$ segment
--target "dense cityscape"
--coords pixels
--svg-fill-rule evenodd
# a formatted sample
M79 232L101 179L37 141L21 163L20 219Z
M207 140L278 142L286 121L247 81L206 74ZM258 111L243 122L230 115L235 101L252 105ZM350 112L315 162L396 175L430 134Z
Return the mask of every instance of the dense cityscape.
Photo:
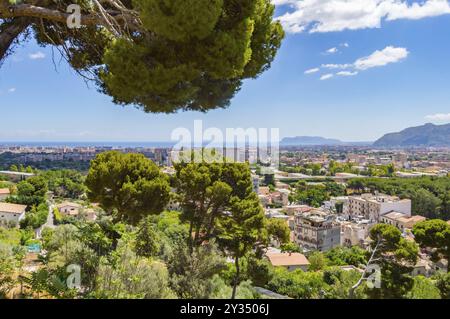
M449 284L447 243L450 226L450 152L444 148L378 149L368 146L315 146L281 147L277 164L259 161L257 148L232 149L233 163L224 161L211 164L174 162L174 150L169 148L100 146L8 146L0 146L0 240L2 247L2 296L13 298L32 296L51 298L95 297L100 298L286 298L315 299L334 298L448 298ZM65 282L64 268L70 265L81 265L80 287L55 286L55 281ZM236 221L226 218L228 210L237 209L228 202L234 196L250 208ZM248 238L227 234L221 223L255 232ZM375 288L361 283L361 278L371 279L373 267L379 267L379 283ZM125 290L120 289L130 275L137 276L136 282ZM175 261L171 251L187 249L184 258ZM130 258L141 266L137 269L128 269L123 263ZM249 243L233 251L234 240ZM188 253L196 245L200 245L198 255ZM247 218L253 220L258 219L248 226L240 223ZM119 254L119 260L110 261L110 254ZM233 195L236 185L240 185L241 193ZM402 279L391 277L394 269ZM227 201L218 194L231 196ZM152 282L152 276L158 276L158 282ZM183 237L187 243L178 242Z

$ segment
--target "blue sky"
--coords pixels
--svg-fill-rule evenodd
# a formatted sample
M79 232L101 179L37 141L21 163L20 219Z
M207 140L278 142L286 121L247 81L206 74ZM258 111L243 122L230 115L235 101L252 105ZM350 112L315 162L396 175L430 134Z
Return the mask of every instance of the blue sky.
M193 128L193 120L203 120L206 127L280 128L281 136L314 135L337 138L348 141L368 141L377 139L386 133L429 122L440 124L450 122L450 15L445 7L435 7L439 15L428 8L422 18L421 11L411 12L411 1L405 2L408 16L392 18L401 8L388 9L391 16L385 13L371 19L379 19L379 25L361 25L361 20L346 22L342 30L315 32L311 29L316 25L338 29L342 28L341 17L330 15L325 18L314 16L305 18L309 3L317 5L317 0L276 0L280 5L277 13L289 31L281 49L271 69L256 80L247 81L228 109L211 111L206 114L187 112L170 115L147 114L130 106L126 107L114 105L109 97L98 93L93 85L89 86L60 60L55 50L55 66L52 62L52 49L39 47L32 41L16 50L0 69L0 141L169 141L172 130L179 127ZM357 0L372 3L391 3L395 0ZM320 67L327 64L337 65L335 69ZM427 0L441 5L447 0ZM326 74L333 74L332 78L320 80ZM318 72L308 74L304 72L317 68ZM321 4L332 0L322 0Z

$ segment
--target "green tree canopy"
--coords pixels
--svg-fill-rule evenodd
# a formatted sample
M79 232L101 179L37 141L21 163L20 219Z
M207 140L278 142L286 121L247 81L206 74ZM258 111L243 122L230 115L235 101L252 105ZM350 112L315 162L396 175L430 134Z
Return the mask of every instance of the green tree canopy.
M135 249L137 256L150 257L155 256L159 253L160 247L160 240L157 232L156 225L152 222L150 218L146 218L140 222L137 232L136 236Z
M176 184L177 192L180 196L180 202L183 210L182 219L190 223L190 229L193 234L195 244L199 245L205 241L210 239L216 232L216 225L218 218L223 217L226 212L230 209L232 200L238 201L243 200L254 194L253 190L250 170L247 164L241 163L181 163L176 166Z
M269 0L113 0L106 1L74 0L50 1L46 0L20 1L0 0L0 62L12 51L15 43L31 34L35 36L39 44L57 47L73 68L87 79L95 82L103 92L111 96L116 103L137 105L147 112L161 112L170 113L181 109L205 111L220 107L226 107L235 93L239 90L244 79L255 78L269 68L281 44L284 33L279 22L273 22L274 7ZM74 3L79 4L81 11L81 28L69 28L67 22L67 7Z
M132 223L136 223L146 215L160 213L168 203L170 195L170 188L167 176L163 174L153 162L141 154L126 154L113 151L100 154L91 162L91 166L86 180L86 184L88 188L88 196L91 201L100 203L103 208L108 212L116 211L116 217Z
M442 299L450 299L450 273L446 273L440 272L436 274L435 278L434 278L436 282L436 286L439 290Z
M48 190L47 181L41 176L35 176L23 181L22 181L17 184L17 196L12 196L7 200L19 204L27 205L30 207L34 205L38 206L45 201L45 196Z
M263 209L260 204L256 193L251 193L247 198L243 199L233 198L231 202L229 214L219 220L219 230L218 241L221 246L233 257L235 262L236 272L233 284L232 299L235 299L237 288L240 282L240 268L239 259L243 257L248 253L267 240L266 221Z
M418 248L416 244L403 238L401 232L394 226L386 224L378 224L370 230L370 237L373 241L372 246L374 258L381 269L381 285L380 289L368 289L367 294L373 298L382 298L393 299L404 298L409 291L413 288L414 282L409 274L412 270L417 261L418 255Z
M352 265L358 267L367 264L368 255L367 251L363 249L358 246L354 246L349 248L339 246L330 250L325 253L325 257L327 258L329 265L337 266L341 266Z
M442 257L450 261L450 225L446 222L442 220L437 219L435 220L429 220L418 223L413 227L413 232L415 239L421 247L427 247L436 249L435 259Z
M407 294L407 299L441 299L440 291L433 282L432 280L423 276L415 276L414 279L414 284L412 289Z
M267 222L267 230L270 237L276 240L281 244L288 244L290 241L290 230L286 221L285 220L273 218L274 219L268 219Z

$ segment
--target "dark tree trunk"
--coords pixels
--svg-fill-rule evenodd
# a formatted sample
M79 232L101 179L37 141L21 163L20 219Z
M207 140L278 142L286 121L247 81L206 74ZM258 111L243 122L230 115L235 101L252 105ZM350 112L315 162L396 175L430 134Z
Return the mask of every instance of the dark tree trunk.
M240 273L239 258L237 257L236 256L235 261L236 273L233 285L232 297L230 298L234 300L236 296L237 288L239 281Z
M5 59L11 48L15 40L19 37L21 33L25 31L29 25L28 18L18 18L13 20L9 23L5 23L0 30L0 64Z

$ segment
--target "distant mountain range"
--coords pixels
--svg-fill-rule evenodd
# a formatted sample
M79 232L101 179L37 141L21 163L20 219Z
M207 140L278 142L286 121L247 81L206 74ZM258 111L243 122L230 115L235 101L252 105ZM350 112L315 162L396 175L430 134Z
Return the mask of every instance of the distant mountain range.
M305 136L289 137L283 138L280 142L280 146L288 147L291 146L365 146L388 147L450 147L450 124L440 125L435 125L430 123L422 126L408 128L400 132L387 134L375 142L346 142L336 139L313 136Z
M400 132L387 134L375 142L373 145L379 147L417 147L421 146L426 147L450 147L450 124L440 125L436 125L429 123L422 126L408 128Z

